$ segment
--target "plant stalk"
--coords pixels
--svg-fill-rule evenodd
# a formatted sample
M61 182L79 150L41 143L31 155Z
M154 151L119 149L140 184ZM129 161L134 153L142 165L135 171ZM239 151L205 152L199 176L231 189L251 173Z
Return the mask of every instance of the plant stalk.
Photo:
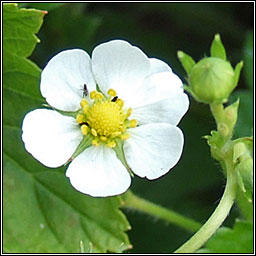
M147 200L141 198L135 195L130 191L129 191L125 193L125 194L122 198L124 202L124 208L137 210L148 214L162 219L172 224L174 224L187 230L190 231L194 232L198 230L201 226L201 224L189 218L175 212L171 210L165 208Z
M231 160L225 161L227 172L227 182L224 193L217 207L211 216L207 221L190 239L173 253L193 253L203 246L208 239L214 234L221 225L228 215L231 209L235 199L236 191L236 186L237 186L235 174L234 174Z

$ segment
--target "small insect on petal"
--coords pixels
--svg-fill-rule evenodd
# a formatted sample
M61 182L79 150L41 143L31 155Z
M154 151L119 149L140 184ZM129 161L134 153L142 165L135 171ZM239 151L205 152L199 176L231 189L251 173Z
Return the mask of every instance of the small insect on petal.
M88 94L88 90L86 84L84 84L83 87L83 97L86 97Z
M116 97L112 97L114 98L110 101L115 102L116 102L118 98L118 96L114 96Z

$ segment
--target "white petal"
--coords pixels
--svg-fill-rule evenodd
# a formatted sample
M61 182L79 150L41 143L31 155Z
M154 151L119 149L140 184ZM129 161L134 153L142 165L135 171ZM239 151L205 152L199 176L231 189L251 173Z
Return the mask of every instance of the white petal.
M150 75L151 75L162 72L172 72L172 70L168 65L168 64L163 61L160 60L155 58L151 58L149 59L150 61Z
M82 139L82 134L78 125L77 124L75 119L71 117L64 116L55 111L43 109L38 109L28 113L25 117L23 121L22 130L22 139L25 145L26 150L30 153L39 161L43 164L48 167L58 167L64 164L71 156Z
M174 125L178 124L182 117L188 109L189 105L189 101L187 96L184 92L182 87L182 83L178 76L171 72L162 72L151 75L145 81L144 85L138 93L141 99L138 99L136 104L133 108L131 119L137 119L140 124L152 123L157 122L164 123L166 122Z
M178 93L184 93L183 91L182 82L179 78L178 76L171 72L159 72L161 73L156 73L149 76L144 80L143 85L136 92L136 94L134 94L134 99L132 107L131 105L130 107L134 108L149 104L172 96L177 94Z
M83 90L84 84L86 84L88 91L95 90L96 87L91 68L91 61L89 55L85 51L78 49L69 50L63 51L58 54L51 59L46 66L42 71L40 88L43 96L50 105L60 110L67 111L75 111L79 110L81 98L83 97Z
M96 147L92 146L88 148L82 153L72 161L67 170L66 175L69 178L72 185L75 189L83 193L88 194L95 197L103 197L117 195L122 193L126 191L129 187L131 182L131 178L128 172L121 162L116 156L115 152L111 149L103 145Z
M128 42L120 40L114 40L109 42L101 44L94 49L92 55L92 67L95 78L101 90L106 93L109 88L113 88L117 91L118 97L124 99L128 105L133 101L133 96L138 88L142 85L143 81L148 74L150 69L150 64L149 60L145 54L138 48L131 45Z
M124 142L124 151L127 163L131 168L134 173L141 177L146 177L149 179L155 179L165 174L177 163L180 158L182 152L183 146L183 135L181 131L178 127L168 124L162 123L157 124L148 124L140 126L135 128L129 129L128 133L132 136Z
M134 108L132 114L130 118L138 120L139 125L143 124L154 123L169 123L173 125L177 125L183 116L188 110L189 102L188 98L186 94L182 92L178 92L174 94L170 94L169 98L167 98L151 103L149 103L140 107Z

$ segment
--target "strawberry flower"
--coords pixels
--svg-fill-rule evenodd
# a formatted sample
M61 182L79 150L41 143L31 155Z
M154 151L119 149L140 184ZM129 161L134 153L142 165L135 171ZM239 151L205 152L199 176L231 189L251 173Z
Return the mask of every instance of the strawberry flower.
M86 52L80 49L65 50L53 57L42 71L40 89L43 96L52 109L37 109L30 112L24 118L22 129L22 137L26 150L45 166L55 168L70 162L66 174L74 188L83 193L98 197L103 197L121 194L129 188L133 174L152 180L156 179L165 174L177 163L181 156L184 142L182 131L176 126L187 111L189 104L188 97L183 91L182 82L163 61L153 58L149 58L139 49L122 40L114 40L99 45L93 50L91 59Z

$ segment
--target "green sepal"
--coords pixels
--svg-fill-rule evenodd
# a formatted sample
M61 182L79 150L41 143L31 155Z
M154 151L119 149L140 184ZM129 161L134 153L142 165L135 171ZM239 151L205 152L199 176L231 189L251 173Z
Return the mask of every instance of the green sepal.
M181 63L187 74L189 74L192 69L195 65L196 64L192 57L188 55L181 51L179 51L178 50L177 55Z
M243 61L241 61L238 63L237 64L235 68L235 72L234 83L234 89L237 85L239 80L241 70L243 66Z
M226 125L228 129L228 134L225 136L231 138L233 134L234 127L237 121L238 114L239 100L239 98L237 101L228 106L224 109L224 113L222 123L223 121Z
M92 146L92 137L89 135L85 135L82 140L78 146L75 151L70 158L64 165L66 165L70 162L72 161L87 148L91 146Z
M219 161L222 161L222 158L220 154L219 149L222 148L225 142L225 141L221 135L218 131L213 130L212 132L211 130L211 135L204 136L203 138L207 139L207 142L210 147L211 151L211 154L213 158Z
M244 160L235 168L235 169L237 180L239 186L242 192L248 201L248 202L252 203L253 184L253 171L252 173L253 167L253 160L252 158L248 158Z
M224 60L226 60L226 52L224 47L221 41L220 35L218 34L216 34L212 43L210 51L211 53L211 57L215 57L220 58Z
M42 106L47 108L51 110L54 110L61 114L65 116L69 116L75 118L76 118L77 115L79 111L71 112L73 111L65 111L59 110L53 107L48 104L42 104Z
M124 141L120 139L118 140L116 140L116 145L113 149L115 152L117 156L117 157L122 163L126 168L132 177L134 177L133 173L131 169L127 163L124 153L123 148Z
M193 91L190 86L184 84L183 87L184 90L193 96L194 99L198 101L198 99L194 92Z
M235 165L235 169L238 185L242 192L246 198L250 203L252 202L253 184L253 139L249 137L243 137L245 138L240 138L234 141L233 154L233 161Z
M233 162L235 163L239 161L247 158L250 157L252 158L253 156L253 137L244 137L234 140L234 145Z

